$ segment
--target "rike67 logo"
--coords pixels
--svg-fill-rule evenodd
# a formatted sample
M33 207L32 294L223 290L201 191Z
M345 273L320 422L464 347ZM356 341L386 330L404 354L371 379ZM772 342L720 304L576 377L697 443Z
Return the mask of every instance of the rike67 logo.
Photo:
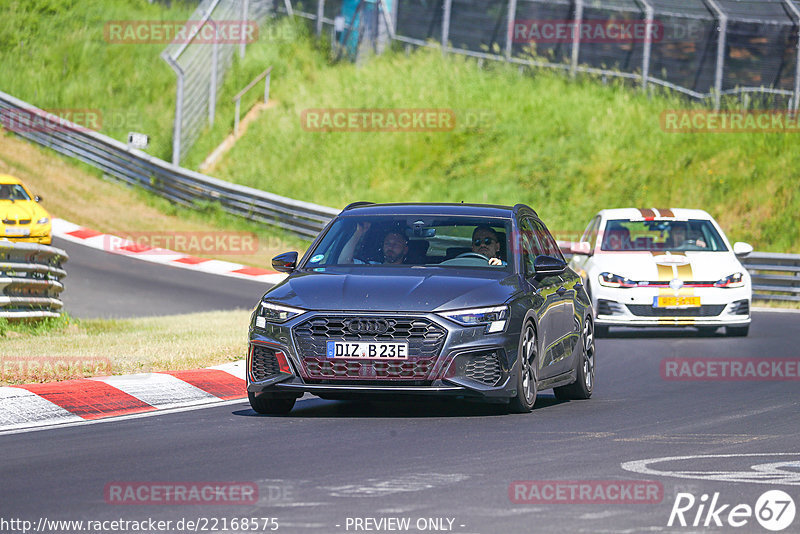
M790 495L780 490L771 490L762 494L757 500L754 507L747 504L735 504L723 503L720 499L720 493L716 492L709 498L708 494L701 495L699 499L690 493L677 493L667 526L715 527L731 527L736 528L751 524L753 517L764 528L770 531L782 531L791 525L795 517L796 510L794 501Z

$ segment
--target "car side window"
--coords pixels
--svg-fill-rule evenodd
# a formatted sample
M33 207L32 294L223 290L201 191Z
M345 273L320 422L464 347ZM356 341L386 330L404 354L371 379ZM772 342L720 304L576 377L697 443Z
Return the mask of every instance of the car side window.
M526 274L535 272L534 263L535 258L543 253L531 219L525 218L520 223L520 230L521 244L523 256L523 264Z
M563 259L560 249L555 241L540 221L533 221L535 234L536 234L538 239L542 246L543 250L543 254L559 259Z
M589 242L593 249L596 245L596 243L600 222L600 216L596 215L589 224L581 237L580 242Z

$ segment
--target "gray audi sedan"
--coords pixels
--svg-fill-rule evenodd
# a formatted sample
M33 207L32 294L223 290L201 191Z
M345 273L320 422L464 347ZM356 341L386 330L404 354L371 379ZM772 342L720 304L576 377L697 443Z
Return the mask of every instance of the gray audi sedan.
M360 202L349 205L326 226L300 260L294 251L273 258L274 269L289 274L285 280L267 291L251 316L247 362L247 388L251 407L260 414L288 414L298 398L308 392L325 399L430 395L451 396L506 404L511 412L524 413L532 410L539 391L553 389L558 399L589 399L594 389L595 342L592 307L578 275L568 267L557 244L534 210L525 205L507 206L464 204L377 204Z

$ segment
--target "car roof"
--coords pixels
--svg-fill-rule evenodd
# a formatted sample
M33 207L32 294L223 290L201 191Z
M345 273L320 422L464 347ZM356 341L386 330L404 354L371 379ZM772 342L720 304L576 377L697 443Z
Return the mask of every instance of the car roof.
M0 184L22 184L21 180L13 176L6 174L4 174L0 173Z
M441 215L474 216L505 218L511 218L516 209L526 209L535 214L532 209L524 205L510 206L483 204L449 203L389 203L383 204L361 203L354 203L343 210L340 216L361 215Z
M604 220L613 219L620 219L643 220L651 219L664 220L674 219L679 220L698 219L713 220L710 214L703 210L699 209L671 208L618 208L600 210L599 214Z

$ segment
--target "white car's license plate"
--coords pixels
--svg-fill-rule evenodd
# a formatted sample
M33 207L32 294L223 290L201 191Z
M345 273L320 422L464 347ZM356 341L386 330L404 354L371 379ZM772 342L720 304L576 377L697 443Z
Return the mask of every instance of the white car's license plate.
M356 342L334 341L327 341L327 358L358 358L382 360L399 360L408 358L408 343L402 342Z
M12 236L30 236L30 228L24 228L6 227L5 231L5 235Z

